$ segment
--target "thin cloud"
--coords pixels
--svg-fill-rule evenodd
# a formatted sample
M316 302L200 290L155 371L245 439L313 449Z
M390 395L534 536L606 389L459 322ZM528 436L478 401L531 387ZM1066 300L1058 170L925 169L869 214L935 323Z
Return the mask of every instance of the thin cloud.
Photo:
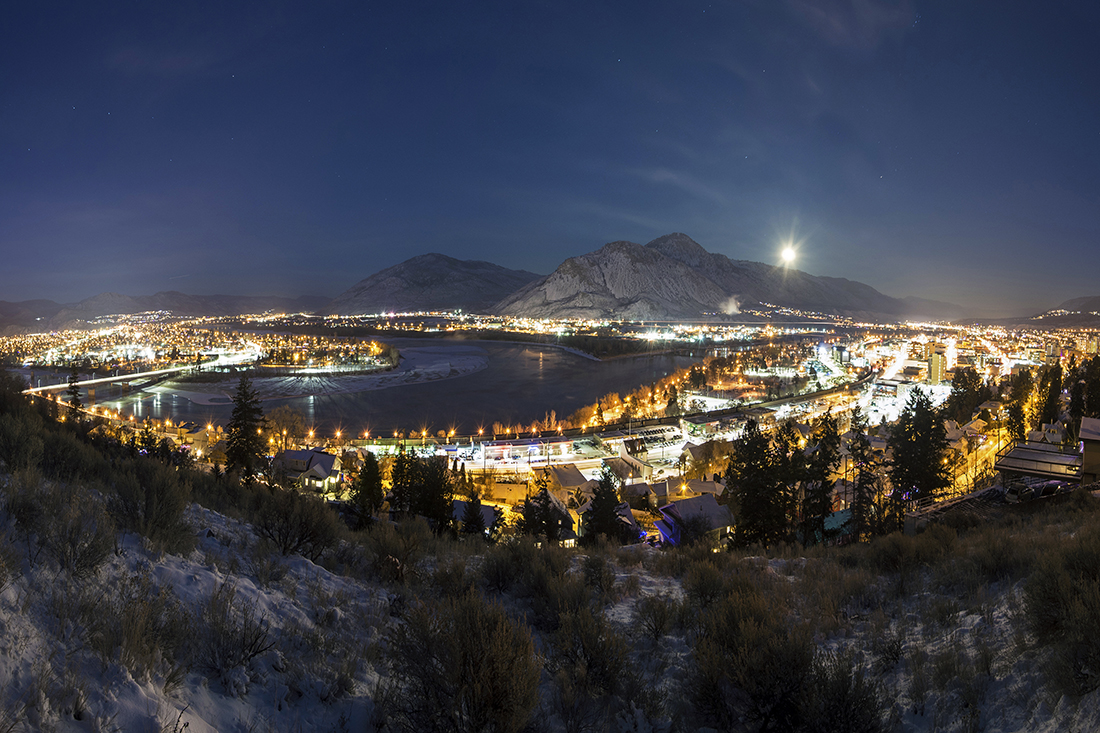
M911 3L907 0L893 5L876 0L787 0L793 13L829 44L839 47L860 50L874 49L887 37L913 24L915 16Z
M657 184L666 184L679 189L697 198L710 201L722 205L727 205L729 201L726 195L689 174L661 167L650 169L637 169L630 172L643 180Z

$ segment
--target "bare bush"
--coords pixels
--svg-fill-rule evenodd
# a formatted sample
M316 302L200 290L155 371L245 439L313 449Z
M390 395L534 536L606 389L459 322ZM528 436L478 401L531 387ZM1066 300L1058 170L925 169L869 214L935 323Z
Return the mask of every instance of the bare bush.
M0 414L0 465L4 466L9 473L30 469L35 469L40 465L45 445L40 435L41 429L41 421L33 415Z
M115 495L111 497L110 506L120 525L147 538L157 550L178 553L186 553L194 547L194 534L183 519L183 514L190 500L190 486L178 471L157 461L143 460L132 463L133 471L121 474L115 484Z
M676 615L676 601L664 595L654 595L641 597L635 605L635 617L638 624L647 636L656 641L669 632L671 628Z
M115 542L114 524L99 496L82 488L28 480L15 484L8 503L9 511L27 537L28 547L35 545L75 578L85 577L95 572L113 550ZM32 558L39 554L33 551Z
M361 535L363 543L371 554L375 571L385 580L391 582L402 582L404 578L404 570L413 566L423 556L432 540L431 530L425 520L418 518L397 523L376 522Z
M155 672L161 672L167 680L177 676L186 666L185 651L192 632L192 620L169 587L158 587L147 573L127 577L109 589L104 588L97 594L98 604L84 606L83 621L88 630L89 646L106 662L119 661L135 679L150 679Z
M499 604L486 602L473 592L460 598L416 606L410 610L404 623L391 634L390 660L395 684L392 701L394 720L402 729L413 731L491 731L505 733L524 730L538 701L538 686L541 664L536 654L530 632L525 626L510 619Z
M1048 672L1056 687L1077 697L1100 687L1100 637L1095 633L1100 621L1100 529L1090 528L1079 533L1077 537L1040 561L1025 584L1025 609L1030 630L1040 642L1052 646L1053 654Z
M712 605L702 616L701 627L694 640L691 688L697 709L706 721L726 730L741 721L749 721L761 729L791 730L796 728L800 720L800 699L812 675L813 651L809 629L803 625L791 626L787 623L785 609L759 592L738 590Z
M615 589L615 574L613 566L609 563L605 557L599 554L588 554L583 563L584 582L587 586L593 589L602 601L608 601L612 599Z
M840 730L849 733L876 733L884 729L882 696L879 683L869 677L851 654L824 653L817 656L814 661L811 682L801 703L802 730L806 733L833 733Z
M319 499L296 492L275 489L270 496L264 498L257 513L254 526L258 534L271 542L282 555L299 554L314 562L337 541L337 520L335 514Z
M217 586L200 609L195 637L194 660L197 666L208 673L215 674L225 683L229 680L232 673L272 648L274 644L267 619L252 606L239 600L234 586L227 582Z

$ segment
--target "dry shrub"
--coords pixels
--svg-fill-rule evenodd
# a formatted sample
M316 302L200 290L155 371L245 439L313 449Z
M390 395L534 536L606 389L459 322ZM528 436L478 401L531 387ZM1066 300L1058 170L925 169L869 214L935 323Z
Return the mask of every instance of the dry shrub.
M540 628L550 630L558 628L562 616L589 607L589 592L580 578L554 574L545 566L536 564L524 575L523 588L531 603L534 623Z
M75 486L41 482L29 476L25 481L13 482L7 508L27 538L28 546L34 545L75 578L85 577L94 573L113 550L115 545L114 524L99 495Z
M616 578L614 569L603 555L595 554L589 554L583 561L582 567L585 584L594 590L601 601L608 602L613 598Z
M155 549L175 553L187 553L194 547L194 534L183 519L183 513L190 501L190 485L180 472L157 461L143 460L133 462L131 472L121 474L115 484L115 494L110 501L110 508L121 526L147 538Z
M474 578L466 572L466 560L462 557L446 559L440 558L432 575L432 586L444 597L459 597L464 595L472 589L474 584Z
M1060 549L1039 560L1025 585L1025 609L1029 627L1039 642L1053 646L1053 655L1048 672L1055 685L1063 691L1075 695L1081 695L1100 687L1100 636L1095 632L1100 623L1100 529L1090 528L1080 531L1077 537L1066 541Z
M104 456L95 449L70 433L53 430L42 431L43 449L40 465L45 477L63 481L73 481L103 478L110 476L110 470Z
M405 569L413 567L424 555L432 539L432 533L426 521L420 517L396 523L381 521L373 524L362 536L362 542L370 553L375 571L385 580L391 582L403 582L405 575Z
M31 415L0 414L0 466L6 467L6 472L14 474L20 471L35 469L40 465L43 454L44 444L40 434L42 421Z
M652 567L653 571L659 574L675 578L682 578L691 567L700 562L709 563L721 569L728 564L729 556L725 554L716 554L710 548L697 544L689 546L669 548L659 553L654 560L647 560L646 564Z
M711 606L702 616L700 628L694 639L690 687L697 710L706 722L723 730L748 722L762 730L771 728L793 730L800 722L800 701L812 676L813 650L809 629L803 625L789 626L785 609L773 599L758 591L738 589Z
M274 646L274 640L270 634L268 621L253 606L238 599L235 586L227 582L217 586L200 609L195 637L194 660L198 667L208 673L215 675L224 683L230 683L236 671Z
M585 606L577 610L562 613L557 630L553 636L552 664L555 669L564 670L574 677L583 677L588 691L594 696L615 695L623 689L628 671L628 646L624 637L612 628L603 615Z
M538 685L541 668L529 630L524 625L510 619L499 604L486 602L472 592L460 598L416 606L410 610L404 622L391 633L389 656L394 684L391 701L393 722L404 730L494 731L500 733L520 731L527 725L538 701Z
M651 595L640 598L635 605L635 620L646 636L650 637L654 642L658 640L670 631L677 613L679 604L673 599L665 595Z
M800 703L802 724L801 730L807 733L834 733L841 730L847 733L876 733L884 729L882 693L879 683L868 676L852 654L821 653L814 659L811 683Z
M274 490L261 504L255 518L255 529L260 536L270 541L281 554L288 555L297 553L316 563L322 554L337 542L338 536L336 515L320 499L294 491Z
M1034 549L1018 537L1010 534L1002 527L985 527L973 536L970 557L984 577L989 581L998 581L1018 578L1025 574L1030 567L1035 556Z
M166 681L178 680L186 667L185 651L192 632L191 619L169 587L158 587L147 573L131 576L97 593L98 603L85 606L84 622L88 630L89 646L106 662L118 661L138 680L149 680L155 672L162 672Z
M578 610L561 614L559 627L551 639L552 650L549 665L556 672L551 698L552 709L560 716L567 731L607 730L612 717L626 706L627 701L641 696L640 682L629 662L629 648L624 637L612 628L603 615L586 606Z
M689 566L683 577L682 586L689 605L700 610L704 610L724 596L728 590L724 577L712 563L695 561Z

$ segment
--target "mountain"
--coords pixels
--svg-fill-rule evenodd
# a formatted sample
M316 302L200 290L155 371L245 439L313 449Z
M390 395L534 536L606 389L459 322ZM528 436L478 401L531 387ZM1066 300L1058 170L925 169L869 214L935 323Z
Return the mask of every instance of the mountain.
M955 318L961 316L959 306L918 299L897 299L883 294L866 284L841 278L815 276L797 270L732 258L709 252L685 234L673 232L643 245L624 241L611 242L595 252L567 260L549 276L533 282L499 302L492 310L502 314L541 317L619 318L629 320L657 320L699 317L720 312L735 313L745 305L766 303L802 310L860 316Z
M1047 329L1066 328L1100 328L1100 296L1086 296L1069 300L1054 308L1024 319L1004 319L1016 326L1033 326Z
M483 261L464 261L436 253L431 253L412 258L392 267L380 271L355 284L332 301L326 312L333 315L357 315L398 312L458 310L473 312L484 311L509 294L539 278L536 274L525 271L513 270Z
M13 303L0 301L0 328L9 333L39 330L55 330L85 325L88 321L104 316L119 314L132 314L150 311L169 311L178 316L203 316L236 315L271 311L293 313L319 311L331 301L327 298L311 296L292 298L273 296L192 295L172 291L165 291L147 296L130 296L108 292L75 303L61 304L46 300L36 300Z

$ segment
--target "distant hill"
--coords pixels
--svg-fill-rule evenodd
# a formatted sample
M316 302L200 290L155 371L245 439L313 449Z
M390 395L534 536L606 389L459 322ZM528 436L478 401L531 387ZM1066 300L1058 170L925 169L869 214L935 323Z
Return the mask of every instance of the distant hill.
M1011 325L1024 326L1033 326L1047 329L1062 328L1100 328L1100 296L1086 296L1068 300L1057 307L1024 319L1011 319Z
M82 326L90 320L106 315L139 313L147 311L170 311L176 316L199 316L234 315L271 311L293 313L302 312L314 312L322 309L330 302L329 298L309 296L290 298L274 296L192 295L172 291L166 291L147 296L129 296L116 293L103 293L76 303L60 304L46 300L35 300L12 303L0 301L0 328L9 333L22 331L51 330Z
M367 277L336 297L325 312L335 315L360 315L390 312L461 310L471 312L482 312L509 294L538 279L539 275L527 271L511 270L485 261L465 261L435 253L415 257Z
M919 299L898 299L883 294L866 284L841 278L815 276L793 269L744 260L735 260L708 251L685 234L676 233L660 237L644 245L623 241L611 242L595 252L568 259L548 276L531 283L494 306L494 312L520 316L643 319L699 318L707 314L734 313L747 304L766 303L815 312L900 318L918 316L943 319L961 317L961 309L955 305Z

